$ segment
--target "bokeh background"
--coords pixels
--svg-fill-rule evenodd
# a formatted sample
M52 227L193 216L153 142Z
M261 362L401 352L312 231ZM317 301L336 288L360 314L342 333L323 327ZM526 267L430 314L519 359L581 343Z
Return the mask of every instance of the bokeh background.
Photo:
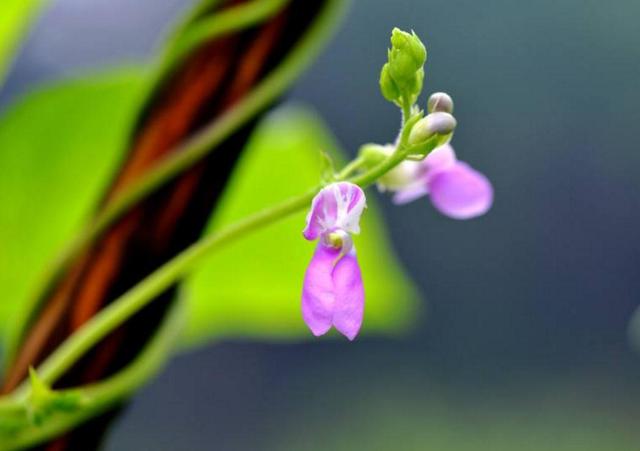
M640 354L632 350L627 335L628 320L640 300L640 154L637 135L640 122L640 3L632 0L447 1L441 0L355 0L341 31L288 97L293 101L309 103L320 112L344 147L353 151L364 141L388 141L397 130L397 110L378 96L377 77L392 26L415 30L429 46L426 91L447 91L454 97L459 125L454 142L459 156L487 174L495 184L496 202L489 216L470 222L455 222L440 216L423 201L399 209L381 201L396 251L426 298L427 310L416 329L399 339L363 338L354 343L322 339L299 345L227 342L179 356L137 398L115 426L106 450L543 450L640 450ZM177 15L191 4L186 0L53 0L28 40L0 96L0 109L41 82L119 63L149 58Z

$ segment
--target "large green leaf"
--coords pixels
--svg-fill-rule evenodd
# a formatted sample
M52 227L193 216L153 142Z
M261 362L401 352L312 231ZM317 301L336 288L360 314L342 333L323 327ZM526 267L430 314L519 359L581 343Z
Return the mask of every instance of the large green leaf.
M119 73L61 83L29 95L0 116L0 285L3 290L3 299L0 303L0 329L14 320L17 307L33 293L46 267L65 243L70 240L93 208L119 157L136 107L142 79L137 72Z
M300 317L300 299L302 278L315 245L304 240L301 235L306 212L301 212L232 245L214 255L185 283L183 293L187 301L188 315L187 344L194 344L213 337L253 337L272 340L312 337ZM335 142L315 115L300 108L287 108L269 116L255 132L208 229L214 230L267 206L310 189L318 183L321 169L320 149L336 152ZM401 269L389 245L384 228L373 198L369 195L368 206L362 221L362 233L355 241L363 274L367 299L363 333L396 333L406 328L415 317L417 295L414 288Z
M44 1L42 0L3 0L0 5L0 87L4 80L4 78L12 60L13 55L23 34L26 30L29 23Z

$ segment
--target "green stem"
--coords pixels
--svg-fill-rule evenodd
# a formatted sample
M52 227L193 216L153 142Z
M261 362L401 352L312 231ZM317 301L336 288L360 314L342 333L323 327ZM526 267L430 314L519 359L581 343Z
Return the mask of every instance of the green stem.
M409 100L404 97L403 96L402 101L403 125L404 124L411 118L412 114L411 115L412 104Z
M155 334L150 342L135 360L123 370L105 380L77 389L55 391L61 395L70 392L76 393L81 401L81 406L77 409L55 413L42 424L38 425L27 423L14 433L4 437L0 442L0 450L15 450L33 446L49 438L60 434L77 424L103 412L116 403L124 399L148 380L166 361L182 329L184 321L184 303L175 303L168 315L168 319ZM0 415L20 414L25 415L27 404L15 397L6 399L0 410Z
M159 71L159 75L165 75L170 72L172 68L193 50L203 43L235 30L248 28L270 18L284 8L290 0L261 0L237 5L221 11L215 15L201 18L194 18L187 23L184 28L180 29L173 40L173 45L169 47Z
M271 224L277 220L308 206L317 190L288 200L278 205L255 214L201 240L188 248L102 310L59 346L55 352L38 367L38 374L44 383L52 384L81 357L102 339L151 302L160 294L169 288L205 256L225 245L261 227ZM29 389L26 382L18 389L19 393Z
M400 163L406 158L406 151L402 146L397 151L369 171L368 171L350 179L351 182L365 188L376 182L379 178L388 172Z
M366 162L363 157L358 157L352 161L345 166L336 176L336 180L344 180L348 178L352 174L362 167Z

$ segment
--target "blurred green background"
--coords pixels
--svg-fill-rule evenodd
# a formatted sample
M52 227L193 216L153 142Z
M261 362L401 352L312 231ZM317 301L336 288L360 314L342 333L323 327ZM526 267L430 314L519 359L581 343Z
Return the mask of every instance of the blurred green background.
M397 130L397 111L377 94L377 77L392 26L412 28L424 39L430 52L426 80L426 91L447 91L454 97L459 127L453 143L460 157L487 174L495 184L497 202L489 216L470 222L455 222L437 215L425 201L398 209L381 200L396 252L429 304L417 327L402 338L366 338L351 343L323 339L301 344L258 344L236 339L176 357L164 373L141 393L114 428L107 450L329 450L639 450L640 355L633 352L627 340L627 322L640 300L640 154L636 138L640 99L640 3L634 1L541 0L536 2L413 0L355 0L342 30L290 95L291 101L309 103L319 111L345 149L355 149L362 141L389 141ZM28 40L0 95L1 108L43 82L147 57L188 1L172 0L53 0Z

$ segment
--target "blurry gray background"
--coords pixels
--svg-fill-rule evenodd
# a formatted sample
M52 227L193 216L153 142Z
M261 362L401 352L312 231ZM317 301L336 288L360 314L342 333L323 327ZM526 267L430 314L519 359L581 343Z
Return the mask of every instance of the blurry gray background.
M355 343L325 340L302 345L222 344L176 358L162 375L142 392L115 428L107 450L382 449L513 449L507 436L522 437L535 449L584 449L603 439L601 449L640 450L640 434L635 426L640 398L640 356L630 349L625 331L631 314L640 301L640 153L637 134L640 121L640 2L632 0L447 1L441 0L356 0L340 33L295 88L289 98L311 104L322 114L346 149L354 150L364 141L388 141L396 131L398 112L378 95L377 78L392 27L413 28L429 46L426 91L447 91L454 97L459 128L453 143L460 157L490 176L496 191L496 204L488 216L472 222L455 222L440 216L425 202L385 209L396 250L429 301L425 322L404 340L360 339ZM149 57L176 15L191 2L175 0L54 0L31 36L0 96L0 107L42 81Z

